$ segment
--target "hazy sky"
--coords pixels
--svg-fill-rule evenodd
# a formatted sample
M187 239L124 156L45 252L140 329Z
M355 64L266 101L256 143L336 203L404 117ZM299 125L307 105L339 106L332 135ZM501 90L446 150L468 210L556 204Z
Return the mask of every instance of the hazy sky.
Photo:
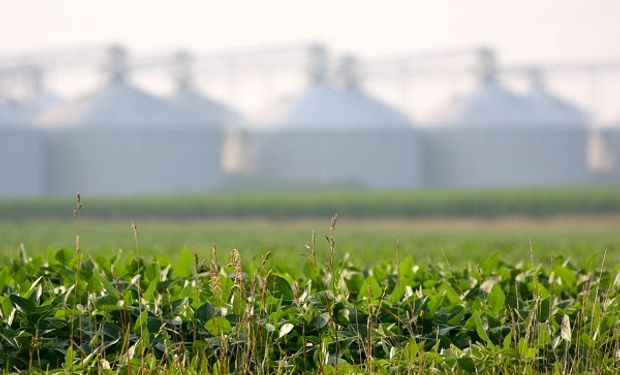
M0 0L0 55L58 47L119 42L136 52L162 51L181 48L205 52L273 44L321 41L337 52L353 52L365 57L390 56L405 52L456 47L472 47L484 44L496 47L502 63L510 64L575 60L620 59L620 0L395 0L370 1L366 0L245 0L195 1L113 0ZM611 119L620 116L615 94L608 90L598 112ZM585 92L583 78L570 95L586 104L593 96Z
M490 44L498 47L504 62L564 60L569 58L582 59L620 56L620 0L478 0L387 0L379 1L357 0L313 0L309 1L275 0L246 1L232 0L209 1L103 0L1 0L0 5L0 52L99 42L120 41L137 50L158 50L178 46L204 50L286 42L323 40L336 50L346 50L370 56L436 48Z

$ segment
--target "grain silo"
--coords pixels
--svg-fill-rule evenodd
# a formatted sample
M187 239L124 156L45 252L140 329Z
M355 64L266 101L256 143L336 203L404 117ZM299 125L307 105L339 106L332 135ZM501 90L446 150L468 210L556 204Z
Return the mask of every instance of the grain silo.
M262 179L272 182L299 184L353 184L377 188L415 187L421 185L421 154L419 136L406 116L366 94L359 86L354 58L347 58L343 67L345 83L344 87L337 86L328 79L326 55L324 49L318 48L314 51L314 61L310 87L294 98L278 105L262 122L270 127L251 132L249 149L253 157L251 170Z
M620 183L620 124L613 125L596 129L595 135L599 148L596 150L598 154L598 159L595 168L595 173L597 178L597 182L606 183Z
M49 188L51 194L69 194L78 191L94 195L186 192L203 190L216 186L221 180L220 155L220 136L218 131L206 125L202 120L136 88L128 82L125 51L119 48L112 48L110 52L111 62L111 79L104 87L92 94L61 106L43 115L39 120L46 128L50 146L49 167Z
M41 67L34 66L29 69L28 80L29 91L27 96L20 101L17 109L21 115L28 119L33 121L40 115L45 112L50 110L54 107L59 105L63 101L61 97L47 89L44 84L44 73Z
M46 175L44 166L46 145L45 140L40 130L29 125L24 119L19 117L12 109L0 102L0 197L36 196L44 193Z
M195 68L193 56L186 52L180 52L175 55L174 68L175 90L169 99L172 103L184 111L196 116L208 126L219 130L222 138L221 151L221 162L223 171L228 174L234 174L240 171L239 163L242 157L240 144L242 135L240 128L244 123L244 118L240 112L225 104L214 99L201 94L195 86L193 74Z
M501 186L579 184L590 182L586 159L587 129L586 124L577 119L567 120L566 116L555 113L547 105L515 94L503 87L496 77L495 59L492 52L487 50L482 53L482 81L480 87L471 95L449 104L433 121L434 126L424 129L426 157L426 179L431 186Z
M564 127L571 126L587 126L590 122L590 115L587 111L568 101L553 94L548 88L545 82L542 71L538 68L534 67L529 69L530 89L523 97L525 104L532 113L533 116L539 116L533 122L541 122L548 126L553 126L555 125Z
M170 97L170 101L185 111L199 117L209 125L216 127L225 127L238 125L243 119L242 115L236 110L225 104L201 94L194 85L193 72L194 61L191 55L186 52L179 52L175 56L174 70L176 89Z

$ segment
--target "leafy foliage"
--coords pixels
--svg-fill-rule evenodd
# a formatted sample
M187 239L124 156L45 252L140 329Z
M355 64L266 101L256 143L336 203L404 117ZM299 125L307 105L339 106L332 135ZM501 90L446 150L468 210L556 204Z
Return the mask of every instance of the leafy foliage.
M614 270L590 263L579 269L560 256L549 267L523 262L511 266L494 254L479 264L456 270L445 264L418 263L410 256L392 261L384 260L364 269L346 260L328 259L325 266L316 263L313 253L299 272L269 262L266 255L260 263L241 264L236 254L226 267L182 249L176 261L158 256L148 260L132 254L92 258L69 249L48 252L47 256L31 258L24 254L0 269L0 367L5 369L61 372L190 373L431 373L610 373L620 366L620 302L618 295L620 276Z

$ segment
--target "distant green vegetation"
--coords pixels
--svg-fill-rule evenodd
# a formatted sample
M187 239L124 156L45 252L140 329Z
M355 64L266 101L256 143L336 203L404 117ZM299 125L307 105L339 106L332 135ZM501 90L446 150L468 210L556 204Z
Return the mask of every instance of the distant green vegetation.
M317 256L313 239L306 244L303 266L292 268L270 261L265 253L262 260L242 264L239 252L231 251L228 260L219 264L216 257L181 250L175 260L163 257L145 260L137 251L120 256L90 257L75 249L49 250L45 256L30 258L25 252L0 269L0 367L9 372L25 370L56 373L277 374L421 374L432 373L463 374L548 374L615 373L620 366L620 309L618 267L609 266L596 255L581 268L558 256L547 267L525 261L517 265L504 263L496 253L469 267L455 267L445 262L429 263L404 255L360 267L337 256L335 236L331 232L326 236L327 256Z
M537 217L566 214L620 213L620 186L596 187L532 188L520 188L485 190L475 189L467 190L374 191L356 190L258 191L216 192L198 195L180 196L110 198L84 197L89 218L150 218L177 219L262 217L276 219L308 217L322 218L329 217L336 212L348 217L409 217L493 217L505 215L519 215ZM74 197L68 197L0 201L0 219L22 219L45 218L70 219Z
M364 223L352 222L341 216L337 237L340 254L349 253L352 260L361 264L373 263L380 258L394 259L396 252L430 262L448 261L456 266L465 266L470 262L476 262L494 252L500 252L503 260L516 262L530 258L530 240L535 261L549 263L553 255L561 254L580 264L593 254L601 255L606 248L609 263L620 263L620 231L613 223L607 223L604 218L591 218L582 222L578 220L564 224L562 220L556 226L535 222L526 226L492 227L493 220L483 221L473 228L461 227L460 221L444 225L442 220L431 226L424 224L371 221ZM255 221L165 221L137 220L139 242L145 255L163 255L174 256L183 247L204 252L214 243L225 253L234 248L240 249L246 261L258 259L263 252L272 251L272 260L295 267L303 263L304 243L315 228L318 240L317 253L326 254L325 238L330 220L269 222ZM75 235L80 233L82 250L87 253L110 256L122 248L125 253L136 248L130 220L95 221L83 220L88 215L84 208L80 221L43 220L24 222L0 221L0 266L17 254L22 243L30 254L45 254L48 248L74 247Z

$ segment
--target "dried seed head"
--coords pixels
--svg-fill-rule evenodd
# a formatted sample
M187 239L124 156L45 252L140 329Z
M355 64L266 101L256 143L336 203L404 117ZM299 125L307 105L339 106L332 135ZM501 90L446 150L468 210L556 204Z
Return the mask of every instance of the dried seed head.
M77 219L79 216L82 205L81 196L79 192L77 193L76 194L76 206L73 210L73 213L74 219Z
M567 342L571 342L572 333L570 324L570 320L568 316L569 315L564 314L561 325L560 334L561 339L567 341Z
M212 246L212 256L210 264L209 274L210 280L210 286L214 293L218 293L221 289L219 277L219 267L217 261L217 249L215 243Z
M335 230L335 228L337 221L338 217L338 213L337 213L332 217L331 221L330 230Z
M242 290L243 288L243 275L239 251L237 249L233 249L230 253L230 260L228 266L232 268L234 272L234 286Z

